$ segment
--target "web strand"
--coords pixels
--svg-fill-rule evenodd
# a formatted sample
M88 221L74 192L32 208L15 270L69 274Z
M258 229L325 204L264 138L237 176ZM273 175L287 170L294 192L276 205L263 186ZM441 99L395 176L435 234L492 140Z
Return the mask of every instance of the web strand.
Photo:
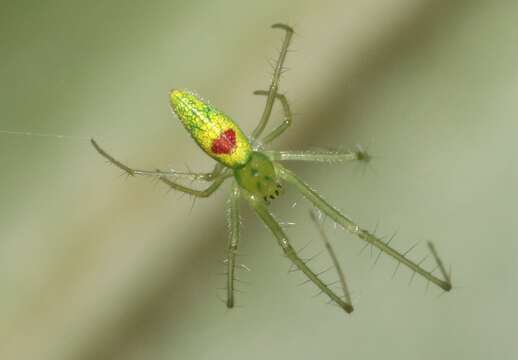
M38 137L54 138L61 139L71 139L89 141L90 139L89 137L72 135L68 135L51 133L44 133L36 132L22 131L0 130L0 134L13 135L17 136Z

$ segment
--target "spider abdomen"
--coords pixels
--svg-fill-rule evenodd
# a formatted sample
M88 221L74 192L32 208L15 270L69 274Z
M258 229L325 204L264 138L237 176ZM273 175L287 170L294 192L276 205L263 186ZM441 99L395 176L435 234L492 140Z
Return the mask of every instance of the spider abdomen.
M247 163L251 154L252 150L251 146L247 138L233 120L229 117L209 104L202 100L194 94L188 91L178 90L172 90L170 93L170 102L173 110L192 137L203 150L211 157L228 167L233 168L241 167Z

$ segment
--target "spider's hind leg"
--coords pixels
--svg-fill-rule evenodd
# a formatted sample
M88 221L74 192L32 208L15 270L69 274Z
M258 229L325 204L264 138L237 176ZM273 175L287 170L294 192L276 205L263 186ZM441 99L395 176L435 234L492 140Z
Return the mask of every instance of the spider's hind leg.
M134 176L138 175L155 177L173 189L182 192L198 197L207 197L217 190L228 176L222 166L218 164L211 173L192 173L157 170L145 170L135 169L128 166L116 159L99 146L97 142L93 139L91 139L91 143L97 152L111 163L122 170L130 176ZM168 178L172 176L183 176L190 177L195 180L203 180L212 182L205 190L199 190L188 187L173 181Z
M261 142L266 145L270 143L279 136L286 130L291 126L293 118L289 103L285 95L277 93L275 97L281 103L283 110L284 118L283 122L263 138ZM268 96L270 92L263 90L258 90L254 91L254 95L261 95Z
M292 28L284 24L275 24L271 27L285 30L286 34L282 45L279 57L277 61L271 83L267 95L265 107L259 123L252 133L251 137L254 142L260 137L266 126L270 118L275 98L276 98L280 79L283 69L283 65L285 60L290 42L294 32Z

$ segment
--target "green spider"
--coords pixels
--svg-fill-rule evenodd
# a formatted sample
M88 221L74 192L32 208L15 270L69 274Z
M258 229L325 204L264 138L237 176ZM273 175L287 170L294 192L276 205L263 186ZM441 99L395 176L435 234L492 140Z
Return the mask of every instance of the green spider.
M291 246L288 238L279 222L273 216L268 207L270 201L279 196L284 182L294 186L303 196L324 214L345 229L396 260L399 264L403 264L413 271L446 291L452 290L450 279L431 242L428 245L444 280L437 277L401 253L389 246L389 241L385 242L361 227L327 202L314 190L290 170L279 163L285 161L335 162L352 160L369 161L369 155L361 149L351 152L285 151L267 150L263 149L283 133L292 124L292 114L286 97L278 92L280 77L290 41L294 30L285 24L274 24L272 28L285 30L285 36L279 58L276 64L269 91L258 90L254 94L266 96L266 104L259 123L248 138L233 120L189 91L175 90L170 91L171 107L192 137L204 151L218 162L211 173L198 173L157 170L153 171L133 169L117 160L100 147L95 140L91 139L92 144L99 154L131 176L139 175L156 177L173 189L201 198L208 197L218 189L226 179L232 178L232 190L230 196L230 238L228 246L227 271L227 295L226 304L228 308L234 307L234 288L237 252L241 235L239 198L244 198L276 238L287 258L312 282L335 303L348 313L353 311L352 303L346 287L345 280L329 242L326 239L325 244L340 278L344 294L340 296L313 271ZM285 120L267 135L261 136L270 118L275 100L279 101L283 109ZM209 182L209 186L203 190L192 189L170 179L178 176L185 176L194 180ZM320 227L322 237L326 237Z

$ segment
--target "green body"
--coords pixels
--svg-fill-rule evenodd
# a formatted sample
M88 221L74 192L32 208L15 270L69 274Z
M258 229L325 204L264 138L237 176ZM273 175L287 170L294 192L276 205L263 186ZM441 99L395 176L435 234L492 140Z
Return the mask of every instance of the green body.
M281 185L278 180L274 166L272 162L267 156L260 152L253 151L247 163L243 166L234 170L234 175L239 186L244 189L253 196L257 198L261 198L268 202L271 199L275 199L280 193Z
M339 295L320 275L324 272L313 271L308 263L311 259L301 258L290 242L281 224L277 221L266 205L280 194L281 187L280 180L292 185L304 197L324 215L349 232L373 247L379 249L378 259L382 252L393 258L398 265L402 264L445 291L451 290L450 277L432 244L428 245L431 253L442 276L442 279L420 266L424 259L417 263L406 256L411 249L403 253L397 251L389 245L392 238L385 241L361 227L326 201L319 194L292 172L279 163L283 161L340 162L351 160L369 162L370 156L360 148L354 152L326 151L294 151L254 150L251 144L261 144L263 148L278 137L292 124L292 114L286 97L278 92L278 85L288 47L293 31L290 27L284 24L273 24L273 28L283 29L286 33L279 58L277 62L269 89L256 91L255 94L266 96L266 104L259 122L248 139L232 119L189 91L173 90L170 94L171 107L187 130L200 147L210 156L219 162L211 173L180 172L173 170L141 170L130 167L119 161L105 151L92 138L91 143L99 154L131 176L139 175L156 177L172 189L200 198L208 197L216 191L227 178L234 177L230 199L229 223L230 239L228 246L227 269L227 307L234 307L234 286L239 242L241 234L240 199L245 198L263 222L271 231L285 255L320 291L328 296L330 300L349 313L353 308L344 276L331 246L326 240L326 249L330 255L339 276L343 294ZM284 120L266 135L262 136L271 115L274 101L278 101L283 106ZM184 185L175 180L179 176L190 178L194 181L203 181L211 183L202 190Z

